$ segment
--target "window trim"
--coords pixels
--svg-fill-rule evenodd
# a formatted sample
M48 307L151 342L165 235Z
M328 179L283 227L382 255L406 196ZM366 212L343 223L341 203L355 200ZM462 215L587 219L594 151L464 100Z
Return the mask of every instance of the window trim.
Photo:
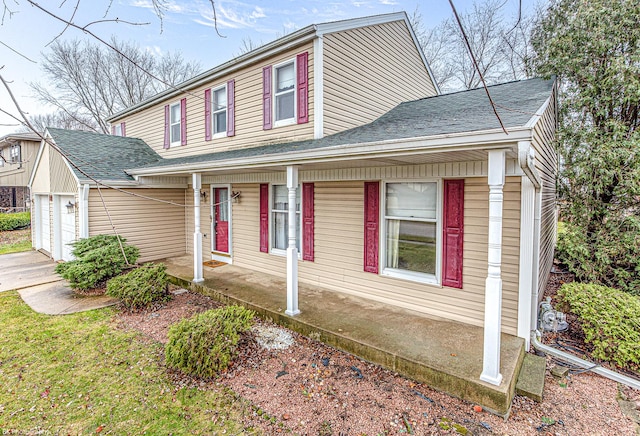
M122 133L122 123L117 123L113 125L113 136L123 136Z
M426 178L422 179L392 179L382 180L381 199L379 211L379 217L381 225L379 227L379 255L380 275L427 284L442 286L442 253L443 245L442 236L443 214L443 182L441 178ZM387 219L393 219L393 216L387 217L386 213L387 193L387 185L394 183L436 183L436 206L435 221L436 227L435 231L436 235L436 253L435 274L424 273L387 267ZM424 219L412 219L406 221L427 222L434 222L434 220Z
M4 158L4 148L0 148L0 167L4 167L5 163Z
M169 104L169 117L168 121L169 127L169 143L170 147L176 146L180 146L182 142L182 116L181 101L177 101L179 102ZM177 124L180 128L177 140L173 140L172 135L173 130L172 127ZM172 123L171 118L172 120L173 108L177 106L178 108L178 118L177 122Z
M19 166L18 168L22 168L22 156L21 144L17 143L10 146L10 153L9 157L10 157L9 161L11 165L16 164L20 165ZM16 156L14 156L14 150L18 150Z
M279 256L287 256L288 240L288 229L286 234L287 246L285 249L275 248L273 242L275 222L273 212L282 213L281 211L275 211L273 201L274 198L275 186L287 186L286 183L269 183L269 223L268 227L269 249L269 253ZM300 210L296 211L299 223L299 234L298 236L300 248L298 251L298 259L302 259L302 253L304 249L303 244L303 216L302 212L304 207L303 203L304 199L303 196L302 183L299 183L296 189L300 191ZM286 212L288 215L288 210Z
M272 112L273 128L290 125L297 124L298 103L297 100L298 87L297 78L297 59L294 55L294 57L273 65L272 70L271 87L272 85ZM293 64L293 81L294 83L292 91L283 92L279 94L276 92L277 88L277 70L289 64ZM277 97L284 94L288 93L293 92L293 116L290 118L278 120L276 118Z
M214 139L223 137L227 137L229 118L228 108L229 109L228 99L227 82L219 86L211 88L211 138ZM225 97L227 102L224 109L225 117L225 129L220 132L216 132L215 128L216 126L216 114L222 112L222 110L215 111L215 99L216 91L224 90Z

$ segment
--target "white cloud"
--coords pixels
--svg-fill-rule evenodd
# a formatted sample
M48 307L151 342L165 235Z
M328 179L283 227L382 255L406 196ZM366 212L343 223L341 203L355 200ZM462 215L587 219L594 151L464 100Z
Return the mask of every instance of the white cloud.
M380 4L385 5L394 6L399 4L399 2L394 0L380 0Z
M215 24L214 19L213 11L210 6L200 8L200 17L193 20L195 23L211 27L226 28L236 29L250 27L254 27L259 20L268 17L262 7L235 2L228 2L224 3L220 1L215 4L216 11Z

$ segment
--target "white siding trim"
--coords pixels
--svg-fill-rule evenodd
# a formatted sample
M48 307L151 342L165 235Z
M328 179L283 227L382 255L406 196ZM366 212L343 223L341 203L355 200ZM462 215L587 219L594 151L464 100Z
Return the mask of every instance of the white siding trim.
M532 323L532 313L533 297L537 293L532 287L533 282L534 254L534 219L535 197L535 187L528 177L522 177L521 182L520 228L519 284L518 301L518 314L517 335L525 340L525 349L529 349L531 327Z
M79 190L78 194L79 202L79 215L80 219L79 238L89 238L89 201L88 203L89 197L90 188L89 184L84 184Z
M323 36L320 36L314 40L314 139L321 139L324 135L324 41Z

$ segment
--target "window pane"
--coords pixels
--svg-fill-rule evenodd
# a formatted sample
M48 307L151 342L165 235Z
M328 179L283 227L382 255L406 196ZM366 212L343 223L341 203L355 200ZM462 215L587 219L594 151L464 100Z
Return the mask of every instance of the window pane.
M227 101L226 88L222 88L215 91L214 92L214 104L213 108L215 112L216 111L224 109L227 107Z
M171 106L170 115L170 120L171 124L180 122L180 112L181 112L180 108L180 104L176 104Z
M214 116L214 133L217 133L226 132L227 129L226 124L226 111L222 111L224 112L216 113Z
M291 92L277 96L276 97L276 121L293 118L294 116L294 92Z
M171 125L171 142L179 142L181 139L181 128L180 123L176 124Z
M436 253L436 223L430 223L399 220L387 220L387 249L386 267L435 275Z
M229 206L228 189L224 188L218 190L219 215L219 221L229 221Z
M436 219L437 185L434 181L430 183L390 183L386 185L386 215L391 216L400 217L430 219Z
M294 77L294 64L290 63L276 69L276 94L284 91L293 89L295 84Z
M273 185L273 200L272 209L284 211L288 211L288 188L284 185ZM296 211L300 211L300 190L298 187L296 190Z
M286 249L288 244L287 239L288 213L280 212L273 212L273 236L272 247L279 249Z

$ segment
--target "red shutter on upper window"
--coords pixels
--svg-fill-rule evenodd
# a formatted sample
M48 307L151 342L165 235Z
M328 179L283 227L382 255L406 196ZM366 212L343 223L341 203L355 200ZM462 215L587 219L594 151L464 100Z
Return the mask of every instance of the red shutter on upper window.
M378 273L379 233L379 182L365 182L364 187L364 271L374 273Z
M180 102L181 116L181 145L186 145L187 143L187 138L186 117L186 98L182 98Z
M204 92L205 117L205 141L210 141L212 138L212 128L211 105L211 89L206 89Z
M303 260L314 261L314 183L303 183L303 215L302 219L303 223Z
M125 122L121 122L121 134L124 138L126 135L126 126Z
M170 146L170 125L169 116L170 109L169 105L165 105L164 110L165 114L164 125L164 149L168 149Z
M268 232L269 204L269 184L260 184L260 225L259 223L260 230L260 252L268 252Z
M307 123L309 118L308 109L308 51L297 55L297 112L298 110L297 119L297 123Z
M227 82L227 136L235 136L235 81L236 80L232 79Z
M456 180L444 180L443 199L443 266L442 275L443 273L442 285L457 288L462 288L463 247L464 213L464 179Z
M272 129L272 66L269 65L263 68L263 130L267 130Z
M115 125L112 125L111 128L111 135L115 135L116 131L115 133Z

